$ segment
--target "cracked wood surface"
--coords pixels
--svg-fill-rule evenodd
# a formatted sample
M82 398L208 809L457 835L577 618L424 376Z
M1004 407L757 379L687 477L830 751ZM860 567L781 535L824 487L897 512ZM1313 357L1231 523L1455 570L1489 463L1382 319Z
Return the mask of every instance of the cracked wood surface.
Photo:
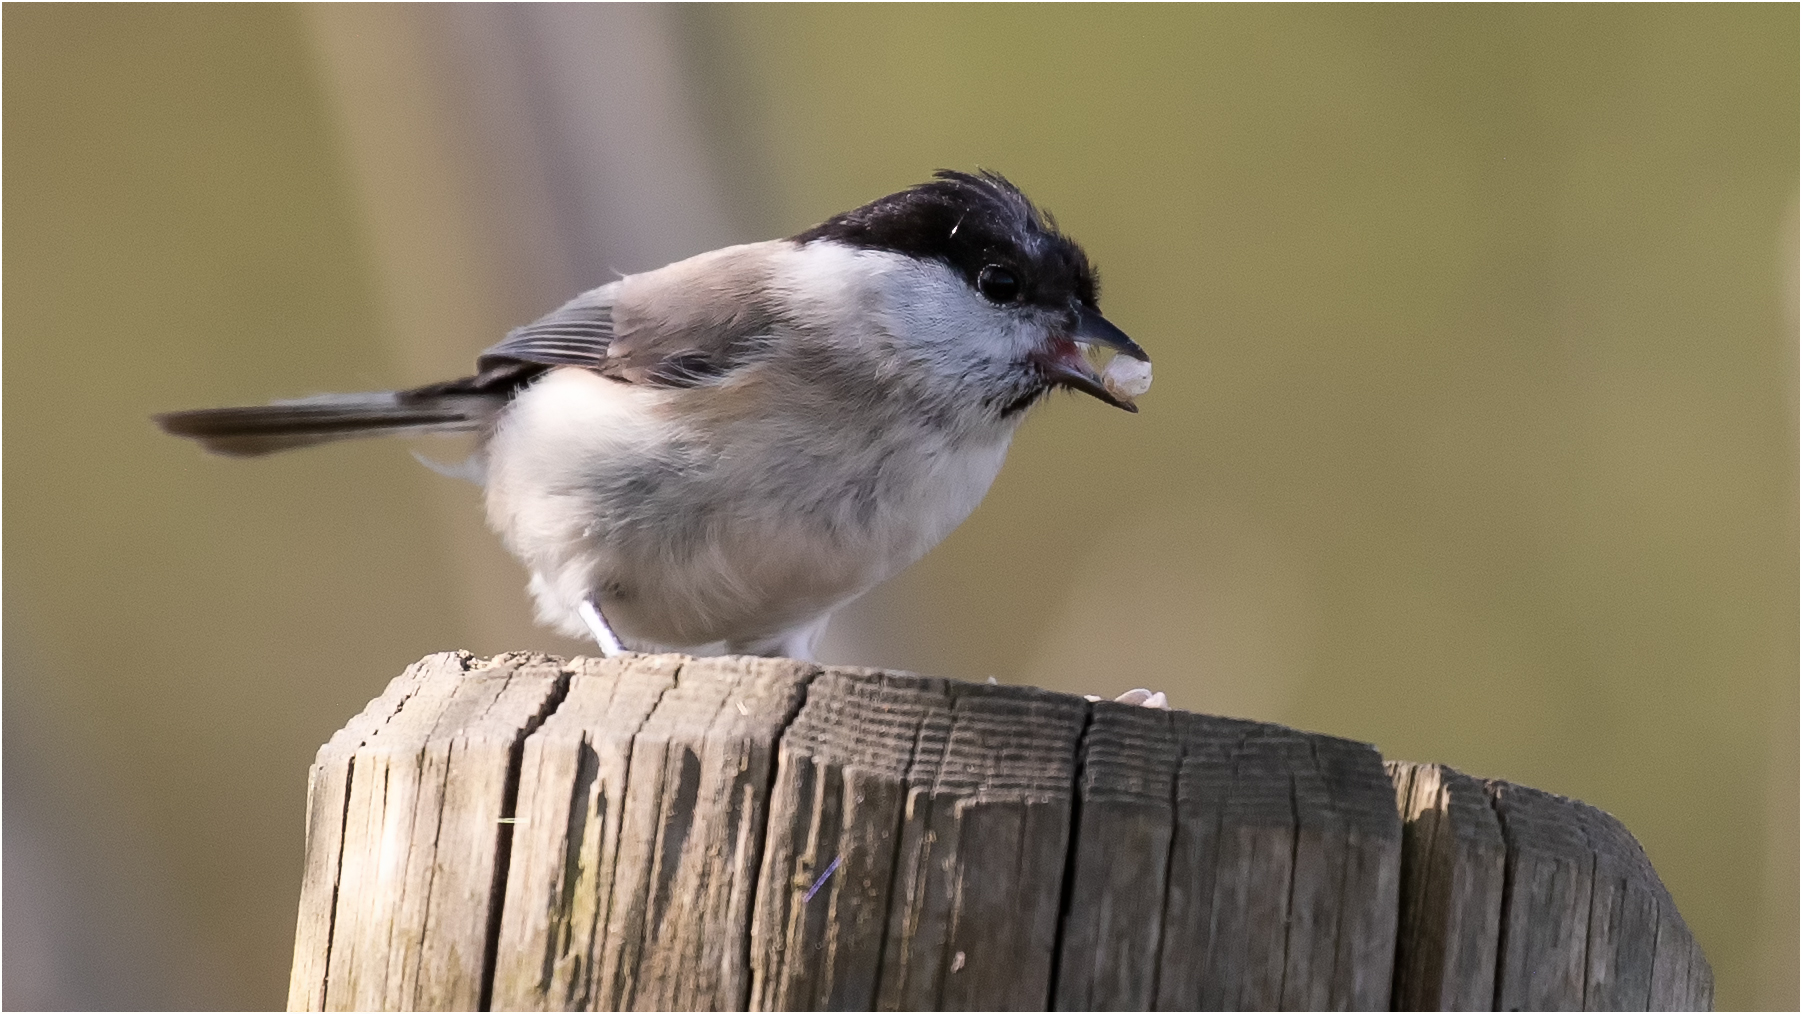
M1386 1009L1707 1009L1713 995L1710 969L1637 841L1611 816L1572 800L1431 765L1385 764L1372 746L1272 725L1099 702L1044 691L768 659L635 656L603 660L442 653L416 663L321 749L309 780L307 846L289 1002L290 1009Z
M514 759L520 743L560 698L567 677L558 662L540 656L509 655L486 661L449 653L427 657L403 674L368 710L323 748L315 765L307 846L325 854L316 862L310 857L302 904L303 915L290 990L290 1006L322 1010L472 1009L483 1003L492 915L496 915L512 829L505 823L517 783ZM328 862L334 844L338 862Z
M1181 755L1176 794L1176 819L1164 913L1156 1007L1160 1009L1374 1009L1388 1006L1400 872L1400 825L1380 758L1370 746L1265 724L1174 713Z
M1154 915L1162 913L1175 817L1175 788L1180 754L1172 712L1098 701L1083 739L1077 788L1078 812L1071 858L1071 876L1053 1006L1063 1010L1149 1009L1154 996L1162 924Z
M1403 861L1404 876L1393 1005L1398 1010L1491 1010L1495 999L1495 970L1503 905L1506 847L1501 828L1482 782L1443 766L1391 762L1388 767L1396 788L1396 805L1404 822Z
M1581 802L1505 782L1477 780L1441 765L1388 764L1406 827L1395 1009L1504 1010L1706 1010L1712 1003L1712 973L1640 845L1614 817Z
M522 760L515 837L496 954L492 1005L501 1010L542 1010L583 1009L591 1005L606 943L606 917L612 899L623 807L634 740L660 699L673 686L677 664L666 656L623 660L578 659L571 663L572 679L563 705L526 742Z
M1026 687L948 683L949 707L924 722L909 772L876 1003L878 1009L1045 1009L1049 995L1070 826L1077 747L1088 709L1084 699Z
M675 686L665 693L634 741L599 988L592 1005L601 1009L741 1009L752 982L748 942L753 894L760 865L776 742L799 708L814 666L783 660L727 657L681 663Z
M807 703L782 739L752 933L752 951L763 958L755 964L751 1007L758 1010L829 1009L872 1009L876 999L901 832L910 800L910 772L923 737L948 726L950 702L946 681L912 676L828 670L809 687Z
M1641 847L1615 818L1577 801L1499 781L1486 783L1507 844L1506 879L1495 1001L1499 1009L1667 1010L1705 1007L1712 1001L1712 973Z

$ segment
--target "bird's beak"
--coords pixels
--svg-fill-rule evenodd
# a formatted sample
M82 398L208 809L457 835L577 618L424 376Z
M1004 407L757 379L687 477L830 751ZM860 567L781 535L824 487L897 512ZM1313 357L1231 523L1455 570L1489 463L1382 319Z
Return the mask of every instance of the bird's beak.
M1150 356L1126 334L1094 310L1084 307L1079 312L1077 327L1066 336L1054 338L1047 348L1033 357L1049 382L1088 394L1112 406L1135 413L1139 410L1133 403L1110 392L1077 345L1103 346L1140 361L1149 362Z
M1116 326L1107 320L1097 311L1084 306L1079 312L1078 326L1070 337L1078 343L1109 348L1143 362L1151 362L1150 357L1140 346Z

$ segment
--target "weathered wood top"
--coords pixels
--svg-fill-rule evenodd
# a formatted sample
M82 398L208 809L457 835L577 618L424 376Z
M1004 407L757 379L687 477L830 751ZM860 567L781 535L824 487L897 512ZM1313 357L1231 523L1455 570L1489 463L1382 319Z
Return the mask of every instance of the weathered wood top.
M1641 848L1614 818L1579 802L1430 765L1388 763L1369 745L1264 724L1100 702L1038 690L764 659L637 656L608 660L442 654L417 662L321 749L310 777L306 860L289 1009L1707 1009L1712 973Z

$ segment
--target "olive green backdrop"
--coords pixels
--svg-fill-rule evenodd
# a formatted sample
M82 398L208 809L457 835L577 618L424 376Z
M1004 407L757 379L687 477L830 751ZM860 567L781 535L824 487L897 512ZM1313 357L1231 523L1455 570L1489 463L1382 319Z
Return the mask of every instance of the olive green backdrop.
M1001 169L1049 207L1103 269L1103 309L1155 355L1158 380L1138 417L1059 397L1030 420L988 502L923 563L849 610L829 636L830 658L1099 693L1152 684L1181 706L1284 722L1572 795L1616 813L1640 837L1715 965L1722 1008L1797 1004L1797 8L1777 6L728 7L666 11L732 232L745 239L786 233L949 166ZM305 769L315 747L413 658L446 647L580 649L528 628L522 575L479 530L477 492L413 465L401 444L347 445L252 462L214 460L152 430L154 410L426 382L541 306L496 299L448 316L441 349L396 336L425 324L392 295L411 259L378 241L384 202L340 44L387 14L278 7L8 7L4 21L5 1006L279 1006L299 877ZM417 192L458 167L425 159L394 187Z

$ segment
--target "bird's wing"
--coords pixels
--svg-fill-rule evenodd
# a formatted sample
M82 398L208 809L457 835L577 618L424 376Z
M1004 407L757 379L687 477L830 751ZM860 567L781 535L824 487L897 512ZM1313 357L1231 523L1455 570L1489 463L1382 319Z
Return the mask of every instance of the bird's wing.
M535 322L517 329L480 356L477 369L483 373L513 363L586 368L623 382L662 387L695 387L715 383L753 358L779 332L779 315L767 285L767 261L752 247L733 247L707 253L590 291Z
M511 363L528 363L543 366L573 366L599 370L607 364L609 350L614 340L613 298L618 286L612 285L588 292L532 323L513 330L504 340L483 352L477 362L478 371L484 373Z

